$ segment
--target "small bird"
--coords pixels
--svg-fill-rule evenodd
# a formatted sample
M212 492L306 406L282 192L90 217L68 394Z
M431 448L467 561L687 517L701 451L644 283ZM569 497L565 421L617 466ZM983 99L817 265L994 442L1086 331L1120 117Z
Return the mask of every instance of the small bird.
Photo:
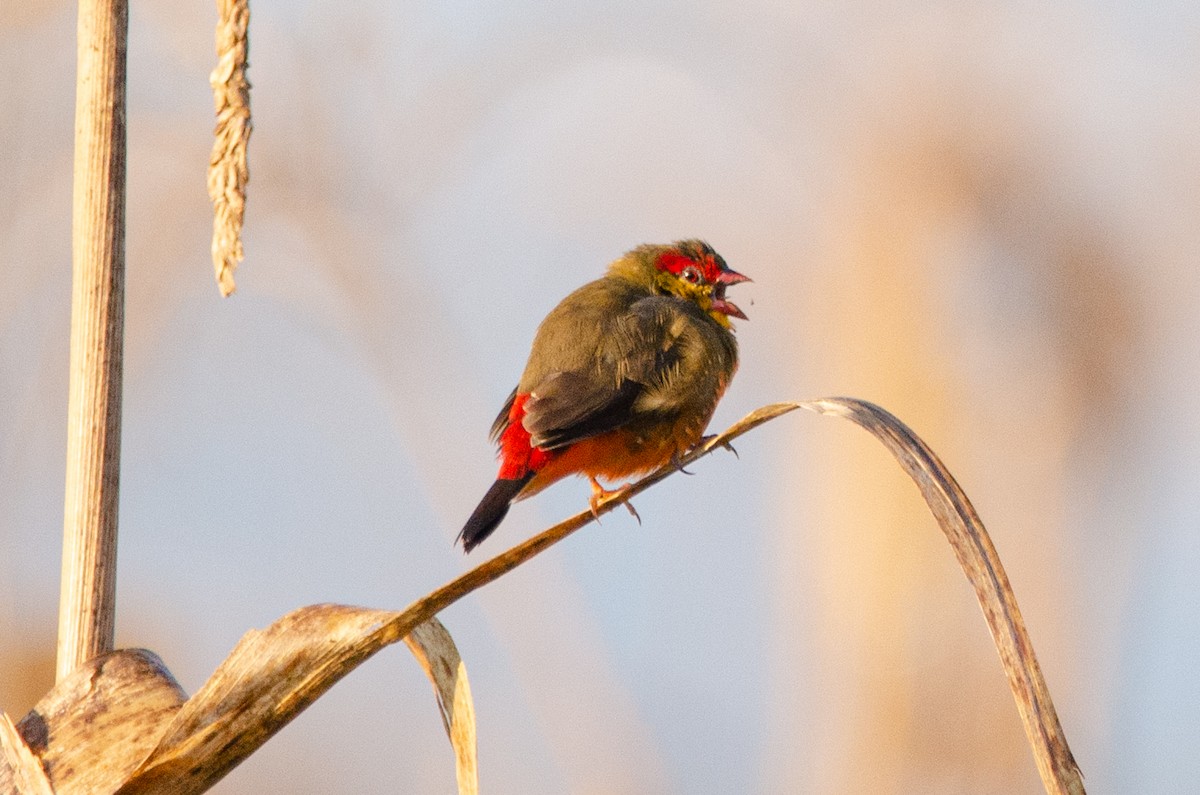
M640 245L611 264L606 275L575 290L550 312L538 328L524 373L491 427L491 439L498 444L499 474L457 537L468 553L496 529L514 501L529 497L569 474L587 475L593 490L590 504L594 514L600 499L621 489L605 490L596 479L619 480L675 463L699 441L737 366L737 346L730 317L747 319L745 314L725 297L726 287L750 280L732 269L706 242L685 239L670 245Z

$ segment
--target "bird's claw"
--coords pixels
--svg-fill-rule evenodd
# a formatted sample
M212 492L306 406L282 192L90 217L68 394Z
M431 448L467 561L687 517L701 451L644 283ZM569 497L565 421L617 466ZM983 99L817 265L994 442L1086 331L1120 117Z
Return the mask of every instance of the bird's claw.
M717 434L710 434L702 437L697 444L695 449L699 449L711 444L713 440L717 438ZM737 451L729 441L722 441L719 446L733 453L736 457L740 459L740 456Z
M713 443L714 438L716 438L716 434L710 434L707 436L701 436L700 441L696 442L696 447L691 449L697 450L706 447ZM733 454L734 458L742 458L738 453L736 449L733 449L733 444L727 441L720 443L718 447L724 448Z
M688 475L692 475L693 473L685 469L677 452L671 456L670 463L673 468L682 473Z

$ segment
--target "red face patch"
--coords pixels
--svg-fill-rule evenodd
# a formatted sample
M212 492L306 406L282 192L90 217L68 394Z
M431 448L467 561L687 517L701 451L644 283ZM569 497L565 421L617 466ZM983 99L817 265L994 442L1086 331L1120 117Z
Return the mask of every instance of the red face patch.
M660 255L657 260L657 267L661 270L680 276L685 268L692 265L698 269L705 282L711 284L716 283L722 270L712 255L707 253L701 254L699 259L694 259L676 250L671 250Z

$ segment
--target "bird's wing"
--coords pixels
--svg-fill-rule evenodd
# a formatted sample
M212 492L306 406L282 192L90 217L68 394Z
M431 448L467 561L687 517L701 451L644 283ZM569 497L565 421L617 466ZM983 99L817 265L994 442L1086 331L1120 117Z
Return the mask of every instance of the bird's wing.
M509 423L509 416L519 390L514 388L503 405L503 407L492 424L489 437L492 442L498 442L501 436Z
M532 445L551 450L622 427L640 414L636 407L650 391L660 388L677 366L681 353L681 340L684 330L675 300L663 297L650 297L638 301L610 323L597 328L593 343L596 354L587 367L551 371L534 386L526 403L523 424L530 433Z
M623 426L629 421L632 407L643 387L635 381L627 380L614 384L589 374L570 372L560 372L553 374L539 385L525 405L524 427L531 433L531 445L547 450L554 450Z

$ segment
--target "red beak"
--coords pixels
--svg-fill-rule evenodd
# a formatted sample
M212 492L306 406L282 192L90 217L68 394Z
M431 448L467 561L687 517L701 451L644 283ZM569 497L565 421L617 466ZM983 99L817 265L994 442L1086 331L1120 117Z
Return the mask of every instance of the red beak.
M729 286L745 282L753 281L749 277L732 270L721 270L717 278L717 283Z
M733 303L725 299L725 291L728 286L735 285L740 283L752 281L749 277L732 270L721 270L717 278L713 296L713 310L737 318L748 320L747 316Z

